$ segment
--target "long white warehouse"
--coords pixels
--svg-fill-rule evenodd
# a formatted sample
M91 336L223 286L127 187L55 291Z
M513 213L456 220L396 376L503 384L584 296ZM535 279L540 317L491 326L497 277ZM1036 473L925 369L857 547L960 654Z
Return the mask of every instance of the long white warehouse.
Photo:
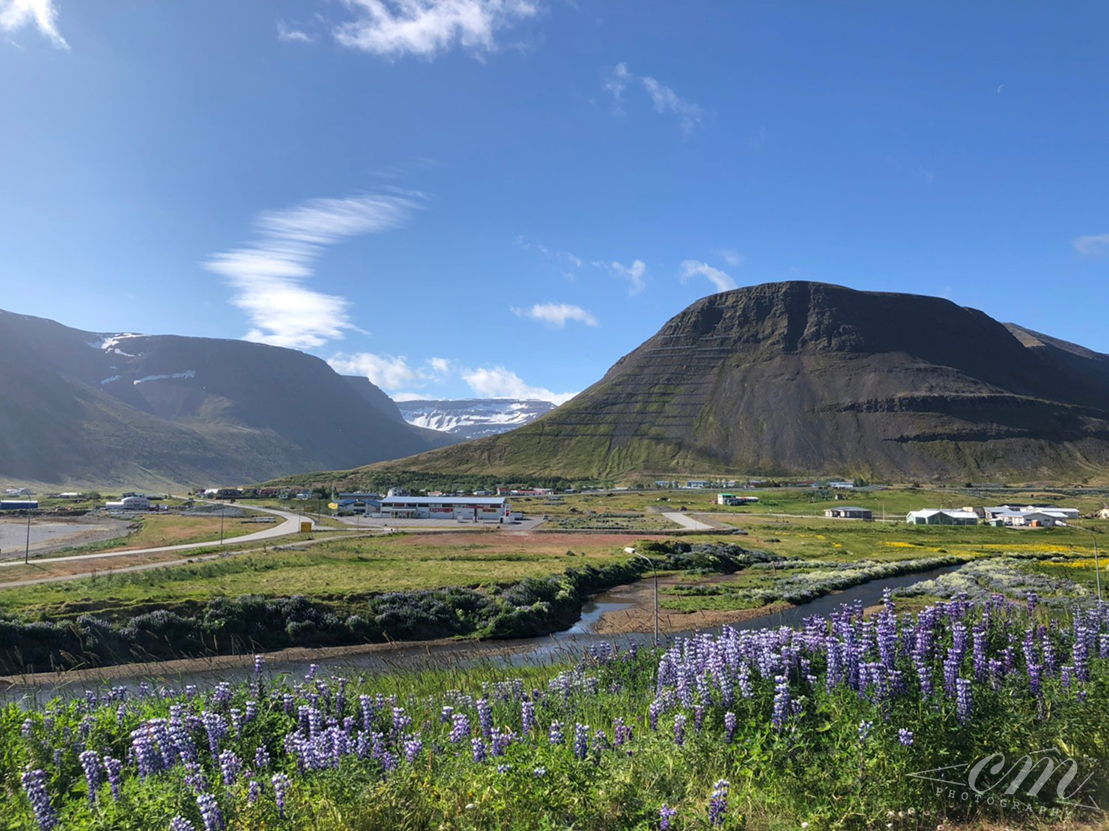
M385 518L400 519L438 519L507 522L514 519L509 501L503 497L439 497L417 496L388 496L381 500L380 515Z

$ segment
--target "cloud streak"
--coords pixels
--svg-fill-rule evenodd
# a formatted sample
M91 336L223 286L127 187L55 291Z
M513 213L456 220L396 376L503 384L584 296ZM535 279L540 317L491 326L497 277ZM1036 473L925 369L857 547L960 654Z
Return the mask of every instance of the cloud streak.
M1072 243L1076 251L1084 256L1093 257L1109 255L1109 233L1102 234L1081 236L1074 239Z
M299 349L320 347L332 339L342 339L346 330L355 329L349 318L349 303L345 298L316 292L303 285L314 274L314 265L327 247L354 236L385 231L402 226L423 203L419 194L398 192L334 199L314 199L289 209L263 213L254 220L259 239L240 247L212 256L203 267L226 278L234 293L231 302L246 313L254 326L243 339Z
M533 0L345 0L347 6L354 10L356 19L340 25L334 31L335 39L342 45L374 54L393 58L413 55L431 59L457 46L478 55L495 51L497 33L537 14L540 6Z
M681 282L685 283L697 276L704 276L713 283L719 293L737 288L737 284L730 275L703 262L692 260L684 260L681 265L679 275Z
M578 393L556 393L548 389L529 385L515 373L502 366L490 367L463 371L462 378L479 397L492 398L513 398L529 400L545 400L560 405L574 397Z
M427 382L443 381L453 370L453 363L447 359L434 357L428 359L421 365L413 366L405 356L383 355L366 352L348 354L338 353L328 360L328 364L337 372L344 375L364 376L377 386L387 390L396 390L406 386L414 385L418 387Z
M59 31L56 24L58 13L53 0L0 0L0 32L13 33L27 26L33 26L57 48L68 49L68 44Z
M531 319L544 323L551 328L563 329L568 321L576 321L592 327L598 326L599 322L593 314L580 306L566 304L547 303L536 304L528 308L511 307L511 311L518 317Z
M431 383L440 383L452 377L460 377L478 398L509 398L550 401L562 405L577 393L557 393L545 388L530 385L513 372L500 365L473 369L464 367L449 359L433 357L415 365L404 356L384 355L362 352L350 354L338 353L328 360L329 365L339 374L364 376L377 386L389 392L397 400L412 400L420 398L436 398L432 393L399 392L405 387L420 389Z
M629 285L628 292L630 296L634 296L642 292L645 287L645 280L646 264L641 260L636 260L628 267L616 261L611 263L610 269L616 276L627 281Z
M613 96L614 109L617 114L624 114L623 99L624 92L631 85L638 85L644 90L651 100L655 110L660 114L671 114L676 115L684 138L688 138L702 122L703 110L699 105L681 97L670 87L650 76L639 76L631 72L625 62L616 65L603 80L602 87Z

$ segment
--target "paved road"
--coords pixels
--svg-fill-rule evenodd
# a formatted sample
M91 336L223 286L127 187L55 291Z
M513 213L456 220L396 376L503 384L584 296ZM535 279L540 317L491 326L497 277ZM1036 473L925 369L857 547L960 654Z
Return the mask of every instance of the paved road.
M250 534L225 539L222 545L226 546L274 539L298 533L301 517L297 514L286 511L252 506L251 510L284 518L284 522ZM47 563L88 560L178 551L184 551L220 545L219 539L213 541L128 550L99 552L81 555L47 558L37 558L32 562ZM0 561L0 567L23 566L23 561L19 559ZM304 517L305 521L311 522L310 518Z
M713 532L719 530L713 526L695 519L687 514L679 512L663 512L661 516L689 530Z
M161 561L117 568L103 569L17 581L0 582L0 589L15 588L39 584L64 582L94 577L157 569L226 558L246 554L257 553L257 548L231 551L223 550L219 552L179 559ZM299 550L304 547L330 542L327 537L302 541L291 544L286 548ZM376 535L372 533L356 533L345 536L344 539L356 539ZM242 537L227 542L241 542Z

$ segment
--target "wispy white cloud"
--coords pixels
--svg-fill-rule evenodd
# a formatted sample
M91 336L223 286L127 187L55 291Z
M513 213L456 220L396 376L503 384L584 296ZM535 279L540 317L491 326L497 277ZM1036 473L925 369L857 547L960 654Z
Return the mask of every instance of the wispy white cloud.
M254 327L244 336L247 340L294 348L316 348L330 340L342 338L345 331L356 328L350 320L347 299L314 291L302 285L313 275L314 264L326 247L349 237L401 227L423 202L417 193L396 192L335 199L315 199L289 209L264 213L255 219L259 240L213 256L203 267L226 278L234 292L232 303L247 313Z
M562 264L567 264L575 268L581 268L584 264L583 260L571 252L551 249L540 241L529 238L523 235L517 235L515 241L518 246L526 250L536 250L546 257Z
M618 63L603 79L602 86L613 98L615 112L623 115L623 94L630 84L639 84L650 98L656 111L661 114L673 114L677 116L684 137L688 138L701 122L703 111L701 107L693 102L681 97L670 87L650 76L639 76L631 72L626 63Z
M307 43L312 43L316 41L316 36L304 30L291 25L282 20L278 20L277 23L278 40L284 42Z
M574 397L578 393L556 393L548 389L529 385L515 373L502 366L496 366L463 371L462 377L477 396L488 398L512 398L549 401L559 406Z
M1109 233L1081 236L1074 239L1072 243L1076 251L1085 256L1094 257L1098 256L1109 255Z
M737 285L730 275L703 262L692 260L682 261L679 274L680 280L684 283L696 276L703 276L709 279L719 292L735 289Z
M34 26L41 34L49 39L57 48L68 49L68 45L57 28L57 8L53 0L0 0L0 31L12 33L26 26Z
M632 296L639 294L644 290L646 266L642 260L635 260L631 265L626 266L616 261L612 262L610 266L611 271L618 277L629 282L628 294Z
M744 256L734 249L721 249L716 252L727 264L734 266L741 266L745 259Z
M344 0L354 11L357 18L336 27L334 34L339 43L349 47L389 57L412 55L432 58L457 46L479 55L496 49L496 34L524 19L535 16L540 8L537 0Z
M594 327L599 325L597 318L590 312L579 306L566 304L547 303L536 304L528 308L511 307L512 312L518 317L527 318L542 322L553 328L563 329L568 321L577 321L589 326Z
M420 387L429 382L441 382L454 373L455 369L453 362L447 359L434 357L414 365L404 356L360 352L356 353L337 353L328 360L328 364L337 372L344 375L364 376L377 386L392 391L408 386Z

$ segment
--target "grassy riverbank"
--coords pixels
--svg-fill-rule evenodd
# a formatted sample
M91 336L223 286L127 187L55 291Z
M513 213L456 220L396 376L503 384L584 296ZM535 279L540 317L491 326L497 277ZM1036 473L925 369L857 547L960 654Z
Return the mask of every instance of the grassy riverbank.
M734 632L664 653L597 651L576 667L450 670L345 679L327 676L280 679L263 672L252 682L198 690L116 690L23 712L16 704L0 710L0 814L9 828L29 829L58 817L64 829L121 829L198 828L253 829L549 829L860 828L923 829L951 823L1041 826L1055 820L1085 821L1096 815L1073 803L1104 804L1109 788L1103 761L1109 753L1109 663L1099 646L1109 635L1105 614L1082 614L1073 626L1038 627L1023 607L955 604L910 617L885 613L874 623L847 616L804 632ZM996 799L963 798L968 765L999 752L1011 762L1045 747L1074 760L1082 790L1057 797L1061 771L1032 796L1030 780L1002 803L1000 776L989 775ZM939 788L913 774L946 766L956 786Z

